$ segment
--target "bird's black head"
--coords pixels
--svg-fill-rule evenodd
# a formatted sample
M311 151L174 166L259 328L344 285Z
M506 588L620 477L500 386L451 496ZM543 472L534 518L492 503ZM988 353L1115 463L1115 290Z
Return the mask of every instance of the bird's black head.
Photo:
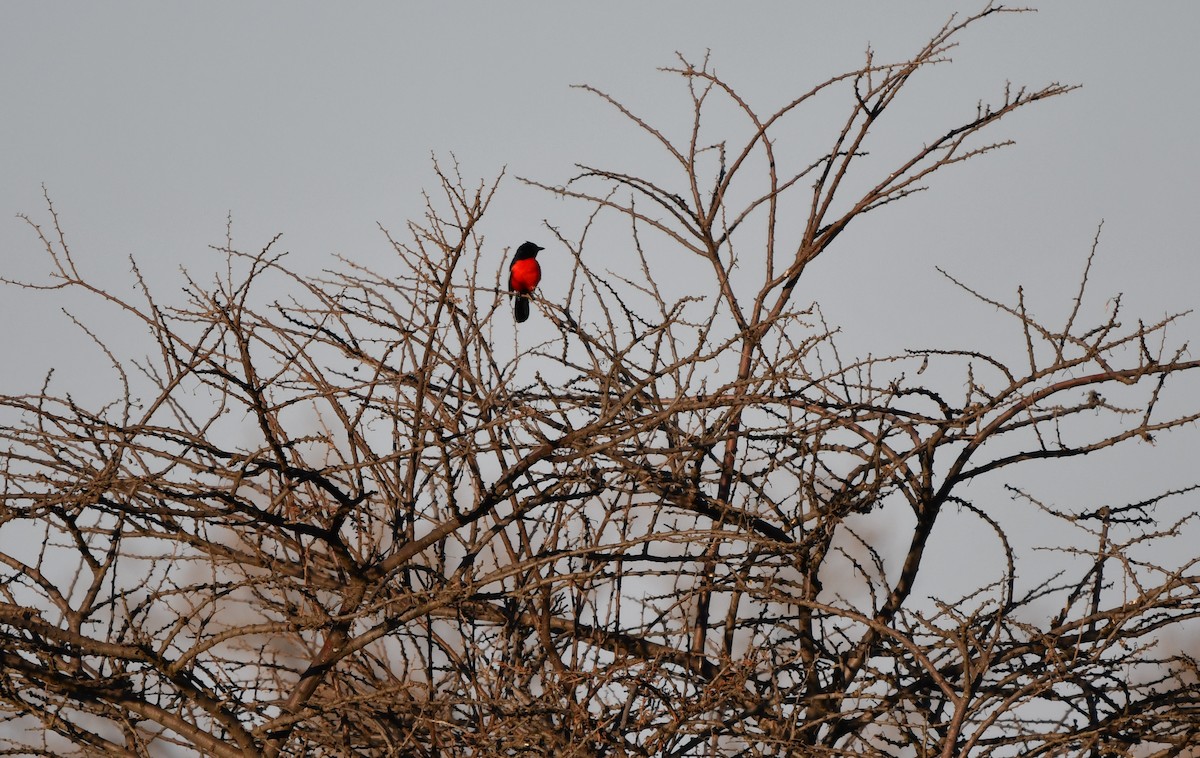
M519 260L537 257L537 253L545 249L531 242L527 241L518 247L514 260Z

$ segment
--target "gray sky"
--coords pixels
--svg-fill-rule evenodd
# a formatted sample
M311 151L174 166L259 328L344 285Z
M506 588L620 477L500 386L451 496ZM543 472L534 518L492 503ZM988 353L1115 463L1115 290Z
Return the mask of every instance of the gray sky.
M399 230L422 210L421 189L434 185L429 156L456 154L467 178L494 178L500 170L553 183L567 180L576 161L637 169L653 147L596 100L567 87L589 82L627 101L651 121L677 125L689 116L681 85L655 68L675 63L675 50L697 61L710 49L713 66L765 112L834 74L859 65L868 42L886 60L911 55L955 11L975 11L984 3L806 2L406 3L215 2L5 3L0 18L0 264L5 277L42 278L46 267L19 211L45 219L40 184L48 186L82 269L127 290L131 253L162 292L178 292L180 265L204 272L220 264L207 245L223 243L227 213L233 213L235 245L256 250L278 232L297 269L316 271L338 252L369 264L392 254L375 224ZM964 36L953 65L926 75L891 133L900 145L920 140L1013 84L1080 83L1083 89L1007 119L991 136L1018 139L1017 146L934 179L932 191L875 214L810 271L805 298L818 298L854 352L888 352L952 341L959 346L993 339L994 315L954 293L933 270L938 265L1000 297L1024 282L1036 313L1065 314L1098 222L1106 220L1094 284L1097 296L1124 290L1129 311L1149 319L1194 306L1200 273L1193 227L1199 160L1194 35L1200 27L1200 4L1181 1L1144 4L1073 0L1046 2L1039 13L992 20ZM8 291L0 301L0 349L14 358L0 374L4 392L31 391L49 366L84 369L97 355L63 349L79 339L57 312L72 300ZM507 248L527 239L547 239L542 221L561 222L564 204L508 179L483 227L500 266ZM1176 486L1194 480L1194 447L1132 452L1137 467L1147 451ZM1180 338L1200 335L1194 318Z
M123 276L128 253L162 273L212 258L204 246L223 241L226 213L233 212L235 241L253 249L281 231L285 248L319 268L333 251L368 260L388 254L375 224L396 228L421 210L419 190L431 185L430 154L457 154L467 177L494 177L500 169L556 183L570 176L572 163L601 160L635 166L651 147L597 101L567 86L586 81L626 99L651 119L674 123L688 114L679 84L654 69L673 63L675 50L699 60L707 49L717 70L764 110L857 63L868 42L886 59L912 53L954 10L975 11L982 3L667 2L657 3L15 3L5 4L0 35L0 264L6 272L38 272L31 236L13 214L41 214L40 184L49 186L82 263ZM1073 278L1099 220L1107 219L1100 273L1148 308L1188 308L1197 271L1194 241L1185 235L1200 156L1191 132L1197 114L1192 33L1200 26L1200 6L1190 2L1123 4L1088 1L1046 3L1040 13L992 20L964 37L954 65L932 74L913 102L934 115L909 134L896 128L897 139L921 138L1011 81L1035 86L1053 80L1084 84L1083 90L1017 115L993 134L1020 140L1018 146L938 179L928 194L906 203L848 242L819 274L868 265L882 278L939 287L933 264L967 276L978 269L999 286L1051 276ZM508 181L484 230L498 250L538 234L542 219L554 219L558 202ZM836 298L821 299L847 325L859 314L838 310ZM14 318L11 302L0 313Z

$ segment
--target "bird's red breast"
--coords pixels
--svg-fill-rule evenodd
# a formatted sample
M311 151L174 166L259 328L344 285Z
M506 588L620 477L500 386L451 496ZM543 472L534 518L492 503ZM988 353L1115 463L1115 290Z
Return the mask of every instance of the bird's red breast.
M527 294L532 292L537 286L541 277L541 270L536 258L531 257L513 261L510 267L510 276L509 287L511 291Z

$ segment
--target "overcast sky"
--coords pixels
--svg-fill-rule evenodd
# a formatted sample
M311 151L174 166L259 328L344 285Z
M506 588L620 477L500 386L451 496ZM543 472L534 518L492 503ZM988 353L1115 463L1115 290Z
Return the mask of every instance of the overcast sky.
M0 265L9 273L38 273L31 236L14 215L42 213L41 184L48 186L83 264L123 274L129 253L155 272L206 259L206 245L223 241L227 213L233 213L235 241L253 249L281 231L285 248L319 268L334 251L365 259L388 254L375 223L394 228L421 211L419 191L431 185L430 156L456 153L467 177L526 176L560 183L576 161L619 160L634 168L649 146L596 101L568 86L588 82L626 99L653 121L687 117L679 84L655 69L673 63L676 50L696 60L708 50L718 71L766 111L829 75L857 65L868 42L886 59L910 54L956 10L977 10L983 3L668 2L648 3L156 3L7 3L0 30ZM1198 270L1190 222L1197 183L1195 30L1200 27L1200 5L1191 2L1139 3L1050 2L1038 13L992 20L963 37L953 65L932 75L916 94L935 113L918 137L999 92L1005 80L1032 85L1055 81L1084 84L1083 89L1004 122L994 136L1018 138L1018 146L936 181L932 190L878 222L880 237L851 240L823 270L868 265L877 273L938 287L934 264L968 277L977 268L999 285L1074 274L1100 219L1107 220L1100 273L1143 304L1163 309L1189 307ZM537 234L542 219L554 220L557 202L507 181L483 230L499 250ZM849 322L861 314L837 312L836 297L825 305Z
M391 254L376 225L397 229L422 211L421 189L433 185L429 156L456 154L465 177L526 176L558 184L579 160L636 169L652 147L599 102L568 86L588 82L624 99L652 122L676 123L688 115L679 83L655 69L675 63L675 51L699 61L707 51L718 72L766 112L833 74L858 66L868 43L886 60L911 55L956 11L978 11L983 2L689 2L242 3L224 2L5 3L0 14L0 264L4 277L38 279L47 269L21 211L45 220L41 185L53 196L80 267L128 289L127 256L134 255L162 291L179 291L178 267L214 269L230 212L236 245L256 250L278 232L296 267L316 271L340 253L368 264ZM1200 274L1194 233L1198 168L1195 33L1200 27L1200 3L1116 3L1055 0L1036 13L988 21L963 37L953 65L930 74L915 90L895 139L919 139L1013 84L1079 83L1083 89L1006 119L992 136L1018 145L938 178L929 192L881 212L811 271L805 297L819 299L857 351L891 352L930 344L947 329L959 340L992 340L993 315L953 295L933 269L938 265L1000 297L1025 283L1036 313L1064 314L1098 223L1106 221L1094 282L1098 295L1125 291L1130 310L1149 319L1194 306ZM0 298L0 346L11 359L0 374L5 393L33 389L48 366L86 368L84 353L63 349L74 338L58 310L71 301L10 291ZM564 205L509 178L482 228L500 265L506 249L526 239L547 240L541 223L557 221ZM1184 484L1194 479L1194 446L1156 453ZM1195 318L1179 337L1200 337Z

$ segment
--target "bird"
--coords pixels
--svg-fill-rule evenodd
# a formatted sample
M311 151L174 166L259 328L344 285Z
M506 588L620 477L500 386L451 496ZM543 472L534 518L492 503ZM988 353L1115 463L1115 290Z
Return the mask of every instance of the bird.
M529 316L529 300L527 296L537 287L541 277L541 270L536 258L538 252L545 249L533 243L528 241L518 247L510 266L509 290L517 295L514 300L514 317L517 324L526 321Z

